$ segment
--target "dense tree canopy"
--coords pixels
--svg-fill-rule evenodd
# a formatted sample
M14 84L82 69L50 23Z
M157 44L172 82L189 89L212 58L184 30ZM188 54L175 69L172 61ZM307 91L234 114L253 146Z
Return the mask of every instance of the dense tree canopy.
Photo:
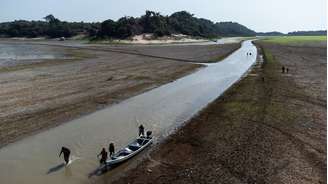
M46 21L30 21L20 20L9 22L0 23L0 37L48 37L52 38L63 37L69 37L81 34L94 38L118 38L122 39L143 33L152 33L156 36L162 36L174 34L183 34L191 36L204 37L209 38L227 36L253 36L257 35L266 36L270 35L272 36L285 35L282 33L278 32L256 33L244 26L234 22L224 22L214 23L209 20L195 17L193 14L185 11L176 12L169 16L164 16L157 12L151 11L146 11L145 14L139 17L123 17L116 21L109 19L100 23L67 22L58 19L52 15L48 15L43 18ZM323 30L324 31L300 31L287 33L289 35L326 35L327 31Z
M169 16L164 16L159 13L151 11L146 11L145 15L138 18L128 17L124 17L115 22L111 20L104 21L101 25L100 30L97 35L99 37L109 37L124 38L138 34L143 33L154 33L155 36L161 36L173 34L183 34L193 36L205 37L210 38L210 37L229 36L251 36L255 35L255 32L237 23L229 22L214 23L207 19L197 18L192 14L188 12L184 11L174 13Z
M132 17L123 17L116 21L114 21L109 19L99 23L67 22L59 20L52 15L48 15L43 19L46 21L26 21L22 20L4 23L0 23L0 36L19 37L33 37L44 36L52 38L61 37L69 37L81 34L85 34L91 37L95 37L102 38L106 37L115 38L127 38L131 36L143 33L152 33L156 36L161 36L173 34L183 34L192 36L207 37L206 38L224 36L250 36L255 35L255 32L237 23L229 22L214 23L209 20L195 17L188 12L184 11L176 12L169 16L164 16L157 12L150 11L146 11L145 15L136 18Z
M43 36L52 38L61 37L69 37L77 35L82 33L87 34L93 36L97 34L100 24L98 23L71 22L60 21L52 15L47 15L49 16L44 17L45 21L29 21L21 20L10 22L0 23L0 36L15 37L38 37Z

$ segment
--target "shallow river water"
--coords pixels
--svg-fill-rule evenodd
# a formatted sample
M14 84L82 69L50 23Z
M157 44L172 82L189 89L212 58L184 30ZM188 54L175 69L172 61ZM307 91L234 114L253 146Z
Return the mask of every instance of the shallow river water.
M108 174L104 176L88 176L99 164L96 156L102 147L108 148L109 141L113 141L118 149L133 140L137 135L137 128L140 123L144 124L146 130L152 130L157 140L167 136L172 130L185 122L220 95L240 78L255 62L257 53L255 46L249 41L245 41L240 49L219 63L210 64L194 73L145 93L126 100L120 103L72 121L57 127L29 137L0 149L0 183L6 184L27 183L31 183L35 184L44 183L50 184L55 183L109 183ZM67 167L61 167L62 161L58 156L61 146L69 147L75 160L72 164ZM124 168L117 168L115 172L124 171ZM247 52L252 52L251 56L246 55Z
M12 66L18 64L25 64L42 60L62 59L66 58L64 53L58 51L51 47L46 47L41 45L33 44L26 44L10 42L0 42L0 66Z

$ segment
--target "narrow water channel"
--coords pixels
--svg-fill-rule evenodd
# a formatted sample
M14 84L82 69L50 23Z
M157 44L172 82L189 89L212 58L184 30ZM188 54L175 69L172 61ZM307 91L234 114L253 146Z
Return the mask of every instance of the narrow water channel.
M105 176L88 177L88 174L94 170L99 164L96 156L102 147L107 147L110 141L114 142L117 149L127 144L137 136L137 128L139 123L144 124L145 128L153 131L155 137L159 139L168 135L173 129L189 119L208 104L214 100L239 79L251 66L256 60L257 51L255 46L249 41L245 41L240 49L219 63L210 64L194 73L145 93L126 100L118 104L72 121L57 127L29 137L0 149L0 183L6 184L31 183L35 184L70 183L107 183L100 178ZM62 168L60 164L64 162L58 156L61 146L65 146L71 148L73 157L76 159L71 165L66 168ZM251 56L246 55L247 52L252 52Z

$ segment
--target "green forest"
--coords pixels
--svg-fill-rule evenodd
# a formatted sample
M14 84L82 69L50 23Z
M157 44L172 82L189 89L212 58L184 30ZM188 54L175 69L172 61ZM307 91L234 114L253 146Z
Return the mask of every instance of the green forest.
M174 34L183 34L191 36L209 38L213 38L227 36L253 36L257 33L240 24L233 22L221 22L215 23L209 20L195 17L193 14L185 11L176 12L169 16L165 16L153 11L146 11L145 14L139 17L122 17L116 21L109 19L102 22L91 23L79 22L68 22L59 20L54 15L49 15L43 18L43 21L34 21L18 20L11 22L0 23L0 37L45 37L52 38L77 36L81 34L93 39L112 38L126 39L132 36L144 33L152 33L158 37Z

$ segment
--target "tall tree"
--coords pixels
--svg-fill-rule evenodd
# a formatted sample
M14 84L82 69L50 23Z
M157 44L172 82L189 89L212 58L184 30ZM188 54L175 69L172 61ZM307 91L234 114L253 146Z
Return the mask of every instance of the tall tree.
M55 24L60 23L60 20L56 18L51 14L50 14L46 16L45 15L44 19L51 24Z

